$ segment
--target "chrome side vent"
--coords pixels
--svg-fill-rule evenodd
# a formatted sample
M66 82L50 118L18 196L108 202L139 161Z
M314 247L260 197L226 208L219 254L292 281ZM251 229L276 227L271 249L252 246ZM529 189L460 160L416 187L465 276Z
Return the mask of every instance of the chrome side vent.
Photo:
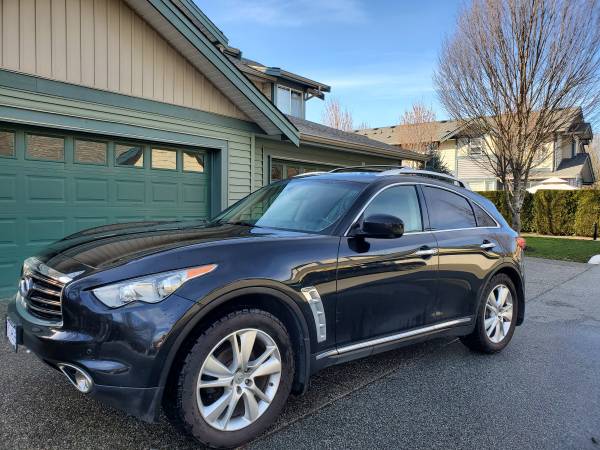
M322 342L326 340L327 336L325 311L323 305L320 295L315 287L306 287L301 289L302 294L310 306L315 324L316 335L317 337L317 342Z

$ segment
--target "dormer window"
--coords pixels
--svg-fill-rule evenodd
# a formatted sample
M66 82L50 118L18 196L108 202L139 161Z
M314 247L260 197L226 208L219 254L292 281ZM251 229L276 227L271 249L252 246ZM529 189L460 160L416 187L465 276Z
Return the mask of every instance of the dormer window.
M283 113L304 119L303 92L290 88L286 86L278 85L276 93L276 105Z

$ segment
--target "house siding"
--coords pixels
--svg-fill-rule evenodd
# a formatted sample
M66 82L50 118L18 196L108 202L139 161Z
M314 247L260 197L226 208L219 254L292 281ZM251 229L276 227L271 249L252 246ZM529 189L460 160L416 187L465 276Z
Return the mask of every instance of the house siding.
M0 67L52 79L155 100L247 120L246 115L240 110L139 16L120 0L0 0Z

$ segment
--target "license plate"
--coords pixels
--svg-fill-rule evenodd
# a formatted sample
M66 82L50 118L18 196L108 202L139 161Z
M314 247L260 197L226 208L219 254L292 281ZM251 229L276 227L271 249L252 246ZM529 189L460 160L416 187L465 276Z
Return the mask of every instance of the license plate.
M17 350L17 328L15 324L7 317L6 320L6 335L10 345L13 351L16 352Z

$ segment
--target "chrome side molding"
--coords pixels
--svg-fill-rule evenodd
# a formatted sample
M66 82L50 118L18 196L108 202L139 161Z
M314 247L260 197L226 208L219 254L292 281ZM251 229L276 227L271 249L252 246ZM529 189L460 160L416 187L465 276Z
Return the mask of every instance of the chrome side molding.
M341 355L355 350L359 350L363 348L376 346L382 344L390 343L401 340L414 337L435 331L439 331L472 322L472 317L462 317L464 318L455 319L439 323L424 327L413 329L400 333L345 346L318 354L316 357L317 360L327 357Z

